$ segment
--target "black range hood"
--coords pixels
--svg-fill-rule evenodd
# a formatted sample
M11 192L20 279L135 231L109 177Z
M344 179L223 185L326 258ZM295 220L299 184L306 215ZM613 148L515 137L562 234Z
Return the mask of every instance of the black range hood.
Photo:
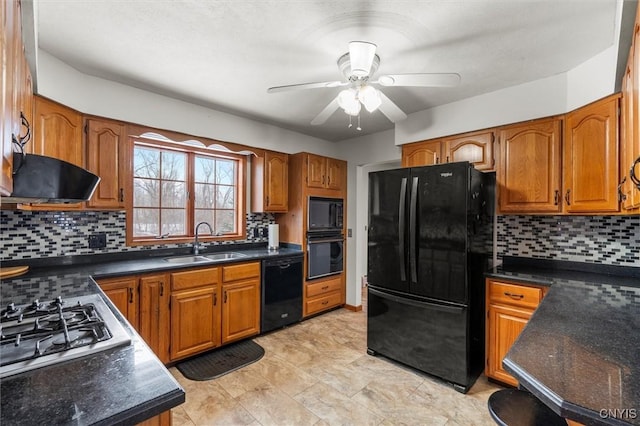
M89 200L93 194L100 180L98 176L82 168L68 162L50 157L30 154L13 153L14 166L13 183L13 191L10 197L0 197L1 203L76 203Z

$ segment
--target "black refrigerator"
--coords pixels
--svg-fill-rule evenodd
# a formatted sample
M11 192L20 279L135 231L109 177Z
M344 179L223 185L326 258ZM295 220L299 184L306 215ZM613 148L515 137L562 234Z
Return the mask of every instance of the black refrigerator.
M369 218L368 241L367 345L369 355L381 355L442 379L452 384L456 390L466 393L484 368L484 273L491 262L493 250L493 226L495 183L495 173L483 173L476 170L467 161L422 167L398 169L369 173Z

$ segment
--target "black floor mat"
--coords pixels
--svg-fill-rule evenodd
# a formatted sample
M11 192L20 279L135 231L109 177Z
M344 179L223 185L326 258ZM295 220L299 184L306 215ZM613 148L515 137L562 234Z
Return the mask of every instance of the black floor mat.
M262 358L265 352L261 346L250 340L240 342L229 345L198 356L183 362L178 363L176 366L181 373L186 377L192 380L202 381L216 378L250 364Z

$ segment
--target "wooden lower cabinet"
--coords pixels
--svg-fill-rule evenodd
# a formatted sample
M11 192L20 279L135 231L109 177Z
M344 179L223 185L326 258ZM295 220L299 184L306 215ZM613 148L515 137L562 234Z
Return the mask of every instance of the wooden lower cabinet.
M542 287L523 285L518 283L486 279L486 309L487 313L486 334L486 363L485 374L490 378L509 385L518 386L517 380L503 369L502 362L507 353L525 326L542 299L546 290Z
M169 410L142 422L137 425L139 426L172 426L172 418L171 411Z
M163 363L169 362L169 298L168 277L165 273L164 274L150 275L140 277L139 282L139 309L140 309L138 330L141 336Z
M260 313L261 295L260 278L261 270L259 261L249 263L226 266L222 268L222 296L223 300L222 307L222 344L227 343L260 333Z
M138 318L138 277L120 277L118 278L99 280L98 282L102 290L116 307L137 331L139 323Z
M303 316L310 316L341 305L345 303L344 278L344 273L339 275L313 281L305 283L303 303Z
M170 356L172 361L202 352L220 345L220 322L219 289L219 268L201 268L199 269L176 272L171 274L171 286L172 290L170 306L171 316L171 333Z

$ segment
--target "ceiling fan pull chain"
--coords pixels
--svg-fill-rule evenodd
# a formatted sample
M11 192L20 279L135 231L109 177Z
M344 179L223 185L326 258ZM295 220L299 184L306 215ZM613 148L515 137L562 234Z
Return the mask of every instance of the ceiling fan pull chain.
M362 130L360 126L360 114L358 114L358 125L356 129L359 131L361 131Z
M349 115L349 123L348 128L351 128L353 125L351 121L352 121L352 117L353 116Z

